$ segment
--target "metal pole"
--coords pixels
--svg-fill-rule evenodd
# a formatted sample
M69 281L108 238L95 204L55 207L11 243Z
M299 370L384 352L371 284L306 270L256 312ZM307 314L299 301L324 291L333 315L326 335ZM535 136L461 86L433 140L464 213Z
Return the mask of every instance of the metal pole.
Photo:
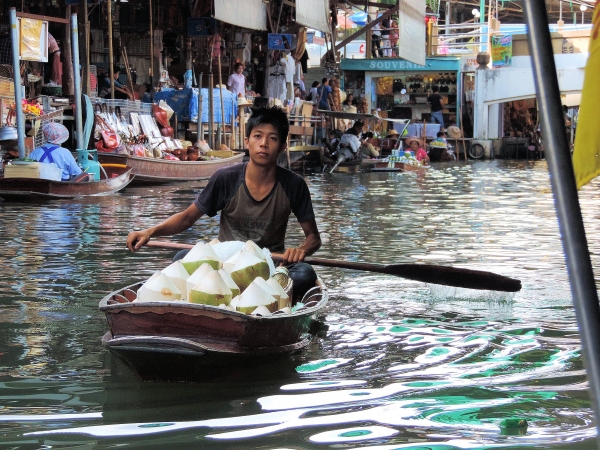
M16 8L12 7L10 10L10 18L11 34L12 48L14 88L15 94L15 104L18 140L19 154L19 158L25 158L25 118L22 107L22 101L23 99L20 73L19 44L20 40L19 37L18 22L16 14Z
M87 149L87 145L83 141L82 112L81 89L81 78L80 71L79 50L77 14L71 14L71 21L72 48L74 80L75 112L76 138L77 142L77 149Z
M545 2L527 1L523 2L527 25L529 30L528 37L539 107L543 113L541 117L541 128L544 140L546 156L559 224L559 229L563 245L582 346L582 351L590 389L590 400L596 416L596 428L600 427L598 416L600 409L600 312L598 298L576 186L570 152L567 139L554 58L548 26L548 19Z
M114 70L113 63L114 65L113 54L113 40L112 17L112 4L111 0L107 0L107 5L108 27L108 34L109 56L109 65L110 83L111 99L115 100L114 99Z

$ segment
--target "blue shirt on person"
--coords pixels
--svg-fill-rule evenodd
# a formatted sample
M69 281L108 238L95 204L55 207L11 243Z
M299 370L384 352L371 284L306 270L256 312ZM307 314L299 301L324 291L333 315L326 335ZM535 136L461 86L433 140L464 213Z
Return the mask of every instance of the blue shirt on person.
M55 163L62 171L62 181L68 181L71 177L79 174L82 172L71 152L67 149L55 144L49 143L35 149L30 153L29 158L36 160L42 163Z

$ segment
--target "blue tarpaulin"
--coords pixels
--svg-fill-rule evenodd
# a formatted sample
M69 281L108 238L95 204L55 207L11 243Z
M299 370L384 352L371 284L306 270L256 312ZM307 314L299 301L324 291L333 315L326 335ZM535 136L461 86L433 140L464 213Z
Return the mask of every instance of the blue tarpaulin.
M198 108L198 89L171 90L160 91L154 94L154 100L157 104L160 100L164 100L174 111L178 120L197 122ZM234 94L227 90L223 89L224 118L226 123L231 123L232 115L237 118L237 98ZM213 93L214 123L221 123L221 106L219 88L214 88ZM202 88L202 122L209 123L208 109L208 89Z

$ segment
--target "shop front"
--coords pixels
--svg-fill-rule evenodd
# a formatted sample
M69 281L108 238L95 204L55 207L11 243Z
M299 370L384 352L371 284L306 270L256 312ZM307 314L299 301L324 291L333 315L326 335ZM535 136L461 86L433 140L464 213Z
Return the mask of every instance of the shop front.
M341 66L347 86L355 84L358 74L364 74L364 95L367 101L369 111L376 111L382 117L401 119L410 119L414 128L419 124L430 122L431 110L427 102L427 97L433 93L434 86L437 86L443 99L443 108L444 126L460 125L459 111L461 97L460 58L444 57L442 58L427 58L424 66L397 58L359 60L355 59L342 59ZM430 126L425 135L433 138L440 127ZM409 129L410 134L421 134L421 129Z

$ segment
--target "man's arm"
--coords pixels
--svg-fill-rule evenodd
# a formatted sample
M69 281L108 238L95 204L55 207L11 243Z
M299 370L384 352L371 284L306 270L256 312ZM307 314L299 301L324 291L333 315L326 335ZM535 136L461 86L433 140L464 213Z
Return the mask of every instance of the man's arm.
M284 264L287 264L302 261L307 256L309 256L316 252L321 246L321 239L315 219L311 219L300 223L305 235L305 240L303 244L296 248L287 248L283 254Z
M139 231L133 231L128 234L127 241L127 247L133 252L140 249L144 245L153 237L170 236L181 232L189 228L199 219L203 216L203 213L192 203L186 210L171 216L161 223L153 227Z

